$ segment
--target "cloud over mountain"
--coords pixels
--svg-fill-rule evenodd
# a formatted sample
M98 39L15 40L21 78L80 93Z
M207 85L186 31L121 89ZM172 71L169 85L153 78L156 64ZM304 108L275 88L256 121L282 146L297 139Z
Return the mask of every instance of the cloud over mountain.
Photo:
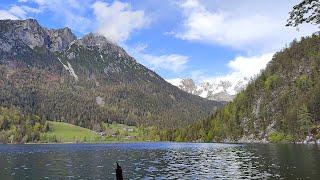
M119 42L127 40L132 32L135 30L138 30L148 25L150 21L148 17L145 15L144 11L138 10L132 10L131 6L127 3L123 3L119 1L115 1L111 4L101 1L96 1L92 6L96 20L98 24L96 31L111 40L115 42Z

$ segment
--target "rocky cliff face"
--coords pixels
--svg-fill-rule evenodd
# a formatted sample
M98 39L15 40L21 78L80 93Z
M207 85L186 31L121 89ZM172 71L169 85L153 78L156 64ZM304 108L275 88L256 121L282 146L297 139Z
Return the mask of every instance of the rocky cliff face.
M71 42L75 41L77 38L71 31L71 29L67 28L63 28L61 29L46 29L47 35L49 36L50 40L50 41L46 46L52 51L59 51L64 50L68 48Z
M1 22L1 26L2 36L8 39L13 40L20 40L27 45L32 49L36 47L43 47L43 46L47 48L51 51L59 51L63 50L67 48L71 42L77 39L75 35L71 31L69 28L57 29L50 29L42 28L36 20L32 19L26 20L14 20L16 21L9 20L5 20Z
M29 20L21 21L20 20L14 21L8 20L2 21L1 25L1 31L5 37L9 38L7 39L17 40L17 39L21 40L24 44L28 45L32 49L37 46L39 47L50 44L50 38L47 34L45 30L41 28L37 21L32 19L27 19Z

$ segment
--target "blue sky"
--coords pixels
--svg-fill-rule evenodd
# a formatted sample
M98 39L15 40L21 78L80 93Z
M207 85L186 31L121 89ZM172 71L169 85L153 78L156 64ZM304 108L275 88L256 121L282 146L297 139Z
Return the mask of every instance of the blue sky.
M282 48L295 38L299 39L302 36L308 35L317 30L317 28L309 25L301 26L298 32L295 28L285 27L286 19L292 7L298 0L289 1L269 0L179 0L132 0L124 1L102 0L86 0L82 1L72 0L9 0L0 2L0 19L19 19L36 18L42 26L53 28L70 27L79 38L89 32L95 32L103 35L123 47L141 63L157 72L166 79L171 80L179 78L191 77L197 81L202 81L224 77L231 79L238 77L252 77L265 67L274 53Z

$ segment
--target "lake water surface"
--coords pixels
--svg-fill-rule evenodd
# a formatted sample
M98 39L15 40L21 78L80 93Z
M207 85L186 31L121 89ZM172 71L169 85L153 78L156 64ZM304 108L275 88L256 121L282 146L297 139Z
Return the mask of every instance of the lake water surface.
M217 178L228 179L320 179L320 147L315 145L271 144L222 144L214 143L210 144L198 143L125 143L121 144L65 144L43 145L0 145L0 179L95 179L115 179L115 163L118 162L122 167L125 179L213 179Z

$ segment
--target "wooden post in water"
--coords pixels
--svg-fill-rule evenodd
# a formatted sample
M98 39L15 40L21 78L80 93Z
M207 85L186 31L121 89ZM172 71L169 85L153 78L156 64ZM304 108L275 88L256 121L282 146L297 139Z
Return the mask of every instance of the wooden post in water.
M122 170L121 165L120 167L118 163L117 162L116 175L116 179L119 180L123 180Z

